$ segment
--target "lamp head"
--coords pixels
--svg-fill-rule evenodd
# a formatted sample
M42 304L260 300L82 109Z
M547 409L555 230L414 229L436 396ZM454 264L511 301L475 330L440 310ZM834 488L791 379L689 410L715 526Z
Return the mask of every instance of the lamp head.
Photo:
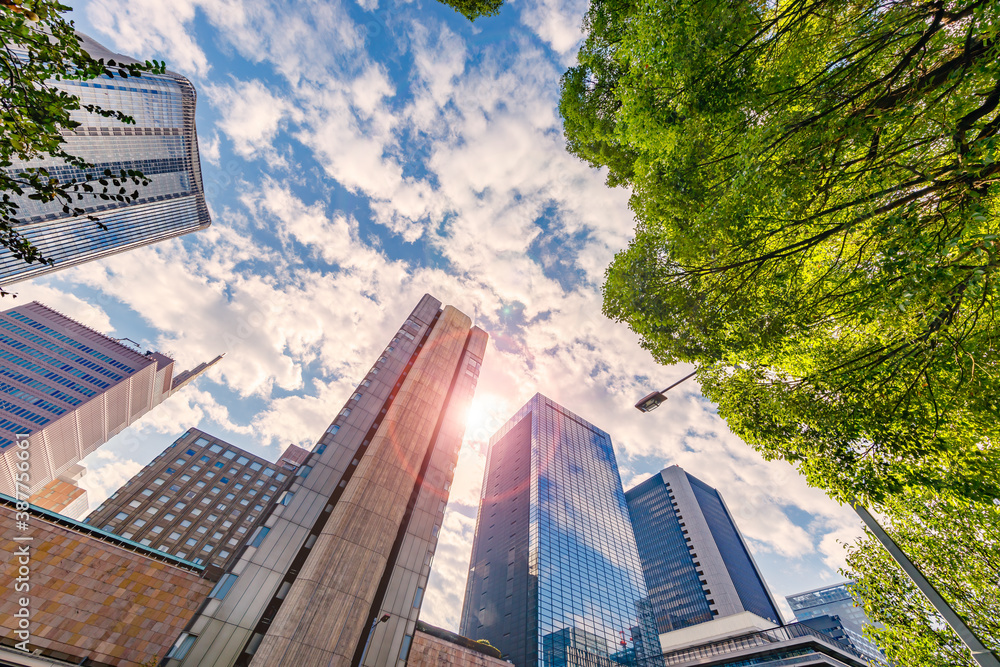
M658 407L667 400L667 396L659 391L654 391L638 401L635 405L636 408L642 412L646 413L650 412Z

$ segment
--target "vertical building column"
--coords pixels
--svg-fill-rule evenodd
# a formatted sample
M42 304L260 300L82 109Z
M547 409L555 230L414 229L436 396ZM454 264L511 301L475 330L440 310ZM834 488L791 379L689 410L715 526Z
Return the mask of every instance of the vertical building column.
M471 322L469 318L450 306L445 308L383 420L362 460L306 560L288 595L253 658L253 666L292 665L350 665L357 646L367 638L366 619L404 516L417 473L431 442L439 413L446 408L450 386L465 346Z

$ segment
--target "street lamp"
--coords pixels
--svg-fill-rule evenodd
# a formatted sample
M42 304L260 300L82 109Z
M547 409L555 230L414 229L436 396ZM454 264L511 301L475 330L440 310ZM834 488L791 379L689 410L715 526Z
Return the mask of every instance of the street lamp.
M858 500L852 498L848 503L891 556L970 650L975 661L981 667L1000 667L1000 660L986 647L938 592L881 526L874 517ZM636 403L635 407L645 413L652 411L667 400L666 391L694 376L693 372L661 391L651 393Z
M636 403L635 407L642 412L646 413L650 412L658 407L667 400L666 392L681 383L694 376L697 372L693 372L682 378L665 389L661 391L655 391L649 394Z
M373 633L377 626L381 623L387 622L390 618L390 614L386 613L381 616L381 617L374 620L370 627L366 642L359 665L363 666Z

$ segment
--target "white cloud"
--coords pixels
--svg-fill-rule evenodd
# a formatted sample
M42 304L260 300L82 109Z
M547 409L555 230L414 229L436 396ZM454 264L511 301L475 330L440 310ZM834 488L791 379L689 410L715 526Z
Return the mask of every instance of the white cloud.
M86 6L87 17L93 25L100 26L101 38L108 38L111 45L121 53L140 59L164 58L169 68L187 75L203 77L208 75L210 67L206 55L198 45L189 30L189 25L194 19L196 11L200 3L196 0L175 0L169 3L158 0L94 0Z
M111 453L104 450L99 450L83 461L87 471L77 484L86 491L91 508L95 508L142 469L143 465L131 459L122 459Z
M211 229L59 274L126 305L160 334L155 344L176 351L182 368L229 351L211 377L256 406L248 423L237 423L238 405L218 403L205 389L191 388L159 408L139 425L143 432L159 432L207 421L256 437L261 444L309 443L322 431L403 317L425 290L469 313L492 337L456 478L422 615L429 622L457 629L487 439L537 390L611 432L627 487L673 462L720 489L756 553L827 578L843 559L838 542L858 533L857 521L782 463L765 462L730 432L692 384L675 390L665 406L646 416L631 405L652 387L636 375L648 374L663 386L689 370L657 368L631 332L600 314L602 271L632 234L627 192L604 187L604 175L566 153L557 110L558 79L578 45L585 0L532 0L520 9L520 18L545 44L517 32L497 41L470 39L404 3L355 21L350 4L325 0L281 3L269 0L92 1L86 11L91 20L107 25L117 49L166 56L174 69L211 79L202 89L220 112L217 127L204 128L205 180L216 216ZM213 30L219 49L256 66L236 79L208 60L192 35L199 11ZM29 290L110 330L105 312L49 286ZM225 134L238 156L267 163L219 169L219 138ZM378 224L399 237L384 246L370 236ZM130 461L109 461L108 479L118 479ZM279 162L298 166L284 174L273 166Z
M233 85L210 85L203 88L222 117L216 126L233 142L235 153L247 159L262 157L277 159L272 143L286 117L298 115L290 103L270 90L259 80L235 81ZM218 145L214 148L217 163L218 157Z
M221 159L221 141L218 134L214 133L210 139L200 137L198 141L199 145L199 150L200 156L213 165L218 167Z

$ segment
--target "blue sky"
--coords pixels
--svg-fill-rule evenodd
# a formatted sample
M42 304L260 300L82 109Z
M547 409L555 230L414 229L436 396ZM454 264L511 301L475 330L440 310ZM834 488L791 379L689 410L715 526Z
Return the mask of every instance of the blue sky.
M18 286L19 302L38 299L96 328L174 355L182 368L227 353L212 371L90 457L85 482L95 506L191 425L273 459L288 442L310 447L421 294L428 292L468 313L491 337L421 618L457 630L488 436L538 390L611 433L626 489L672 462L721 489L777 597L839 580L845 542L861 534L857 518L805 484L787 463L765 462L729 431L692 382L681 386L658 412L643 416L631 406L637 398L690 372L690 367L657 368L632 333L602 317L600 290L604 269L630 237L633 224L625 191L606 188L603 175L565 152L557 108L559 78L575 57L585 0L514 0L497 17L471 23L434 0L305 0L96 0L73 3L77 26L114 50L137 57L160 59L192 80L199 92L198 127L206 192L214 223L208 230Z

